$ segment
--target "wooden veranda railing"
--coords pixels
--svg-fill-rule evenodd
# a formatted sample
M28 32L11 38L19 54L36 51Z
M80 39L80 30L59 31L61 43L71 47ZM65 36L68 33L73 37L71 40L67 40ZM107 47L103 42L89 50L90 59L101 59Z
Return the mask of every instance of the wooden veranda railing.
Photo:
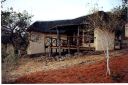
M76 37L78 36L68 36L64 39L60 39L60 45L60 49L64 49L68 51L69 55L70 54L70 50L74 50L72 49L77 50L78 53L79 51L80 50L94 50L94 48L90 47L92 48L87 47L83 47L82 44L83 43L82 40L82 36ZM52 53L52 49L56 49L56 53L58 48L59 50L59 41L58 43L59 40L56 38L50 37L52 36L48 36L46 37L45 38L45 49L49 49L49 53L51 54ZM79 45L78 43L79 41Z
M80 42L78 46L82 46L82 38L80 37L74 36L76 37L71 36L67 36L67 39L60 39L60 46L63 47L77 47L77 37L79 41ZM46 37L45 38L45 44L46 48L50 46L50 47L54 47L59 45L58 40L57 38L53 38L53 37L48 36ZM69 39L73 38L72 39L72 40Z

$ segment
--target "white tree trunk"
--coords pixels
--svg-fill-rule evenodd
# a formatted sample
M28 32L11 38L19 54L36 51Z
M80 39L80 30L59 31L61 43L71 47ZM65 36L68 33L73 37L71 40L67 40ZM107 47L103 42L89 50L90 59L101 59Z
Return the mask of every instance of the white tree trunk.
M107 50L106 55L106 59L107 63L106 61L107 65L107 70L106 75L109 74L107 75L111 75L109 64L109 60L110 56L109 55L109 50L107 45L107 49L106 52Z
M109 46L110 44L107 38L105 37L108 36L109 38L108 32L106 36L103 37L105 38L101 40L102 44L102 48L103 48L105 56L106 56L106 70L107 68L106 72L106 76L107 74L110 75L111 75L111 73L109 65L109 60L110 56L109 51ZM104 48L103 43L106 43L107 41L107 47L105 47ZM104 31L103 29L102 31ZM106 50L105 51L105 49L106 49Z

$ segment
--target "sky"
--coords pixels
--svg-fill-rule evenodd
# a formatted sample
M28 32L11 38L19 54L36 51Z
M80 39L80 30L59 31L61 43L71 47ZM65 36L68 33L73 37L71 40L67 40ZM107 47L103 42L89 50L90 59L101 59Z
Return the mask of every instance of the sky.
M32 22L37 21L47 21L56 20L71 19L79 17L85 15L89 14L90 12L89 10L93 8L94 6L94 4L98 4L97 6L95 5L97 7L99 7L99 9L105 11L109 11L114 7L120 5L121 5L121 0L5 0L7 1L3 4L5 6L3 6L4 8L2 9L7 9L9 7L13 7L14 10L18 12L23 12L23 10L29 11L28 12L29 14L34 15L32 19Z

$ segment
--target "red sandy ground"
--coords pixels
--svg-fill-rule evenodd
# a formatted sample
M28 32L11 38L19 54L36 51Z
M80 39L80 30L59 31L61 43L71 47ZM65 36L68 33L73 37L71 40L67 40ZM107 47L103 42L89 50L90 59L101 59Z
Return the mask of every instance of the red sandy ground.
M52 70L44 72L43 71L31 73L28 75L26 75L18 79L14 82L12 83L106 83L104 82L109 83L113 82L111 83L123 82L128 83L128 53L127 55L119 56L111 58L110 63L110 65L112 76L106 76L106 64L105 60L101 62L95 63L97 64L90 65L80 64L75 66L69 67L65 69Z

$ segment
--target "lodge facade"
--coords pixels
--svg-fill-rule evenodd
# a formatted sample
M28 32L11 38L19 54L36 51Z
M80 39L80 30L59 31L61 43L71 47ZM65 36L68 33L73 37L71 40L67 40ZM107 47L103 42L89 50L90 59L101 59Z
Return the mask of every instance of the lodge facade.
M75 51L76 52L80 52L88 50L99 51L104 51L107 47L108 45L109 50L114 50L115 48L115 32L112 32L106 29L104 29L104 30L99 27L98 27L94 29L88 29L88 25L89 25L87 21L87 17L85 16L70 20L46 21L38 21L34 23L28 28L28 31L30 34L29 38L30 42L27 51L28 54L46 53L50 53L50 54L54 53L58 53L60 56L63 52L67 52L69 54ZM125 31L125 36L128 37L127 35L128 31L128 28L126 28ZM106 12L98 12L101 13L104 17L104 13Z

